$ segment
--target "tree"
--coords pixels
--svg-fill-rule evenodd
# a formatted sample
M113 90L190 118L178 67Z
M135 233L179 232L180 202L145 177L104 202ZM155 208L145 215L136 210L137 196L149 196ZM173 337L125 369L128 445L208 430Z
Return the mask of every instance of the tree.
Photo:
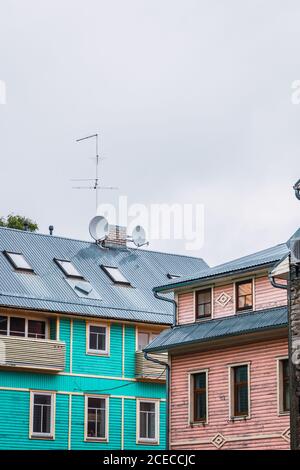
M5 218L6 217L1 217L0 220L0 226L3 227L12 228L20 230L24 230L27 226L27 230L31 232L35 232L39 229L37 223L26 217L18 215L10 214Z

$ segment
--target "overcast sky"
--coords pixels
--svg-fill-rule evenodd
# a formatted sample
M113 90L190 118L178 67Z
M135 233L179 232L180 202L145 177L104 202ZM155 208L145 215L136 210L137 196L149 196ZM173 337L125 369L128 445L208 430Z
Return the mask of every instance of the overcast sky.
M116 192L102 191L101 202L115 202L118 195L127 195L130 203L202 203L205 207L205 242L202 250L188 254L203 257L212 265L285 241L298 226L300 219L300 204L294 197L292 185L300 176L300 106L291 104L291 83L300 78L300 2L296 0L108 0L2 0L0 14L0 79L7 83L7 105L0 105L0 155L1 161L0 214L19 213L35 219L43 233L53 223L56 235L88 239L88 224L95 211L94 192L72 190L71 178L90 178L94 173L92 143L76 144L75 139L98 131L101 135L101 152L106 158L102 164L103 183L120 187ZM185 253L185 241L158 241L151 241L150 249Z

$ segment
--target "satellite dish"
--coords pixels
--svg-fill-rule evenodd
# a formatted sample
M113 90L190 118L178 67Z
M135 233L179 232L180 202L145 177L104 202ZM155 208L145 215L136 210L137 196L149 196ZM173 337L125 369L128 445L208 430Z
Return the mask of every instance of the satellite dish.
M95 216L90 222L89 227L89 231L91 236L94 240L99 241L104 240L108 234L109 230L109 227L108 222L106 218L102 216Z
M146 233L143 227L139 225L137 225L134 229L132 235L132 240L134 244L138 247L140 247L146 244Z

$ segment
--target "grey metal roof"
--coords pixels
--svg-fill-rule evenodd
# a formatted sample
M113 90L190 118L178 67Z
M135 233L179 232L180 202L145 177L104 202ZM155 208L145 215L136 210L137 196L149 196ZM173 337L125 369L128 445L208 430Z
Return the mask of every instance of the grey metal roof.
M167 282L154 288L157 292L166 290L167 291L182 286L200 282L205 280L240 272L266 265L270 265L282 259L286 255L288 254L289 250L286 243L283 243L267 249L254 253L214 267L206 269L202 269L197 273L192 273L191 275Z
M145 351L150 352L169 350L177 347L191 344L207 342L219 338L233 336L250 333L257 331L277 328L287 326L287 307L279 307L248 313L238 314L223 318L204 321L187 325L182 325L166 330L162 333L152 342L148 345Z
M168 324L172 323L172 306L154 298L152 290L154 285L164 283L167 278L167 273L178 273L185 276L208 267L202 259L127 247L104 250L92 242L76 240L54 236L28 232L0 227L0 305L7 306L83 315L136 321ZM71 284L66 281L64 274L53 260L55 258L70 260L78 270L97 292L100 299L78 297ZM4 250L22 253L33 268L36 274L24 273L15 271L3 254ZM115 285L100 267L101 264L119 267L120 270L131 283L133 287L127 287Z

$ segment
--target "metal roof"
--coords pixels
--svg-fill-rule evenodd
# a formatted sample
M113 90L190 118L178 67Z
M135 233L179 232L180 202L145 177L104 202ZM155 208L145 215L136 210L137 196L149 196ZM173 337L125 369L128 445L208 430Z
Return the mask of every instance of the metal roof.
M206 280L224 276L248 270L252 268L256 268L270 265L280 260L290 252L286 243L283 243L267 249L254 253L214 267L206 269L202 269L198 272L176 280L177 281L172 280L162 285L158 285L153 289L156 291L168 291L183 286L200 282Z
M173 272L186 276L207 268L207 264L199 258L157 252L148 250L125 247L116 247L103 250L93 242L84 241L17 230L0 227L0 305L4 306L75 314L106 318L168 324L172 324L172 306L167 303L155 299L152 292L153 286L164 283L168 273ZM79 272L91 285L98 294L99 299L79 297L70 284L66 282L65 275L53 260L55 258L70 260ZM5 250L22 253L34 270L35 274L15 271L2 252ZM100 267L101 264L118 267L124 275L131 283L132 287L122 286L115 284Z
M198 322L193 324L176 326L163 332L152 342L144 350L148 352L162 351L197 343L201 343L224 337L235 336L262 330L278 328L287 326L288 319L287 316L287 307L279 307L248 313L238 314L227 317Z

